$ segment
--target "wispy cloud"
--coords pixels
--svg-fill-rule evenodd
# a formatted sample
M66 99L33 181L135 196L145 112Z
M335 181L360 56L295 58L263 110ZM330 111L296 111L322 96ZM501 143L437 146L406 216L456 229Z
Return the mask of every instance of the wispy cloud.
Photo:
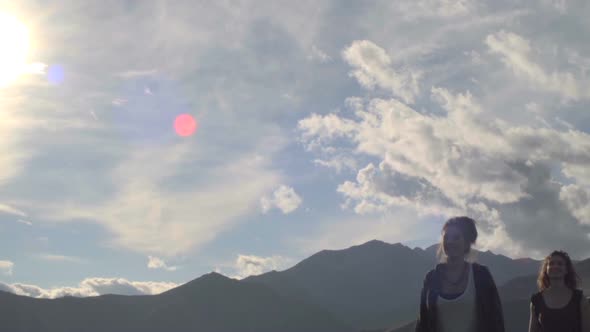
M53 262L61 262L78 263L78 264L87 262L86 260L78 257L54 254L46 253L41 253L43 254L38 254L36 257L42 260Z
M9 205L4 204L0 204L0 212L2 212L18 216L22 217L26 217L28 215L23 211L22 211L19 209Z
M33 224L33 223L27 220L20 219L16 221L19 223L24 224L28 226L32 226Z
M332 61L332 58L316 46L312 45L308 59L314 61L318 61L322 63L326 63L327 62Z
M548 72L540 65L531 60L532 49L530 45L530 41L515 33L503 31L488 35L485 40L491 52L496 53L502 56L502 61L519 76L528 79L539 87L551 91L556 92L567 98L576 99L585 98L590 98L590 78L586 76L578 78L571 72L558 71Z
M394 69L390 58L386 51L370 41L366 40L355 41L347 48L342 53L346 62L354 68L350 73L362 86L369 89L378 88L384 89L403 99L406 103L413 103L417 94L419 93L419 82L421 74L419 71L414 71L404 68Z
M159 70L155 69L147 69L143 70L132 70L124 71L119 73L118 72L116 76L127 79L140 77L153 76L157 74Z
M81 218L99 223L111 231L115 237L109 241L112 245L151 255L173 256L195 250L214 239L218 233L240 222L240 217L254 212L258 198L277 183L279 176L267 168L267 159L259 155L246 155L236 160L232 160L200 175L217 181L201 183L191 188L175 191L167 190L162 183L165 179L173 178L182 169L178 166L194 157L190 144L182 144L171 147L148 149L134 152L109 174L111 179L121 187L118 193L101 204L86 205L45 206L43 214L52 220L69 221ZM234 182L233 177L241 178L240 183Z
M112 105L117 106L123 106L127 104L129 100L121 98L117 98L112 101Z

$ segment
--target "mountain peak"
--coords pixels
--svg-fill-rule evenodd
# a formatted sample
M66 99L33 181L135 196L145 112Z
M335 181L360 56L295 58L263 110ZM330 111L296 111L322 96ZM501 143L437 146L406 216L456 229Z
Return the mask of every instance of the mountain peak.
M232 279L224 275L214 271L208 273L203 275L196 280L232 280Z
M359 245L362 246L388 246L392 244L390 244L380 240L374 239Z
M381 240L374 239L359 245L352 246L347 249L358 248L408 248L403 244L398 242L393 244L386 242L385 242Z

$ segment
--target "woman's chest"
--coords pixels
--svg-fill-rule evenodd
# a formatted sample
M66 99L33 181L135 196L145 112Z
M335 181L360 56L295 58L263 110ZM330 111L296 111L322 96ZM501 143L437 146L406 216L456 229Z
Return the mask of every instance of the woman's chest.
M566 307L572 299L573 295L572 292L557 292L553 293L544 293L542 296L546 306L551 309L557 309Z

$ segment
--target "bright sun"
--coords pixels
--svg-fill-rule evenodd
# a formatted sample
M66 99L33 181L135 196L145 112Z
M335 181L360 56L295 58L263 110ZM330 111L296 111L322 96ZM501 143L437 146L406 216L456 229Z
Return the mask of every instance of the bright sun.
M24 24L14 17L4 13L0 13L0 87L7 85L17 78L24 70L26 66L26 59L29 48L29 35L27 27Z

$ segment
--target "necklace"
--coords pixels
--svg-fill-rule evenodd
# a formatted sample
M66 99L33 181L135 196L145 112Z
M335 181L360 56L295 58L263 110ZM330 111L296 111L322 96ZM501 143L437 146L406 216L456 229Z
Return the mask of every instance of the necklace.
M466 274L467 269L468 265L466 264L465 264L460 276L459 277L456 282L449 279L448 278L445 272L442 273L443 277L450 285L454 286L458 286L463 280Z

